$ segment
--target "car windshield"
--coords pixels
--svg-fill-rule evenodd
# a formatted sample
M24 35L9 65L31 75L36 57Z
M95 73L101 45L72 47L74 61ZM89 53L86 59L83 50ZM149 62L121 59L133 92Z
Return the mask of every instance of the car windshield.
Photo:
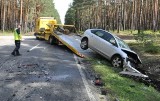
M117 40L118 45L122 48L131 49L129 47L122 39L115 37Z

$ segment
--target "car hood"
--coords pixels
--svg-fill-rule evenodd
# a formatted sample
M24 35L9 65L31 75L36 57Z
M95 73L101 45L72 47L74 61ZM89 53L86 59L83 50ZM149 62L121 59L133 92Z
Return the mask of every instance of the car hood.
M141 64L142 63L138 55L136 55L138 54L134 52L134 51L126 49L120 49L127 54L129 58L130 56L133 60L134 58L134 60L137 64Z

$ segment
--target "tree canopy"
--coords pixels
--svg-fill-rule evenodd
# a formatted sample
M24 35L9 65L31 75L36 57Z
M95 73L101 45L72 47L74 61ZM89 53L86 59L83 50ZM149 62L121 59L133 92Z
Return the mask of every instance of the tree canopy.
M27 30L28 27L32 27L34 24L36 18L39 17L43 16L44 17L55 17L57 19L58 23L61 23L60 19L59 14L55 8L54 4L54 0L0 0L0 30L11 30L19 23L21 23L23 27L24 30Z
M70 24L68 25L72 24L75 24L75 9L72 7L70 7L66 13L65 18L65 24Z
M43 7L43 8L39 16L46 17L55 17L56 18L58 23L61 23L59 14L57 10L56 11L55 7L53 2L52 4L53 0L42 0L43 5L42 3Z
M73 8L72 9L68 9L68 11L70 14L67 13L68 16L66 18L66 24L68 23L72 23L80 30L84 30L88 28L100 28L108 30L118 30L116 31L123 30L155 30L153 31L160 29L160 14L159 16L160 11L159 6L160 8L160 4L159 0L73 0L72 6L69 8ZM75 17L73 18L76 18L71 21L69 19ZM76 14L72 14L72 12L74 13Z

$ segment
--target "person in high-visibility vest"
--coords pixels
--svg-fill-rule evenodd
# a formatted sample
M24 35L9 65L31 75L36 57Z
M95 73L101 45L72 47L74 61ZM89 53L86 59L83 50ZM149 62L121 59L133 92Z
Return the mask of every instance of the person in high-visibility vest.
M15 47L15 48L11 54L15 56L20 56L21 54L19 52L21 41L21 37L22 39L20 31L21 25L18 25L18 28L15 28L14 33Z

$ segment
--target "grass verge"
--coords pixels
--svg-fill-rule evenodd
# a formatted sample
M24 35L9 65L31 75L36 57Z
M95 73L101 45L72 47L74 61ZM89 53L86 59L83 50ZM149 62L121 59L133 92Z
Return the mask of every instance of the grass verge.
M123 77L118 74L120 70L117 68L115 68L111 67L109 63L103 58L97 58L95 59L86 59L91 63L93 68L96 73L100 74L102 79L105 84L104 88L108 90L106 91L109 91L108 95L110 100L112 101L116 101L114 100L117 99L120 101L160 101L160 93L152 87L150 85L149 87L143 84L144 83L139 83L131 79L124 77Z
M13 36L13 33L15 32L9 31L4 32L0 31L0 36ZM22 31L22 35L25 36L33 36L34 34L34 32L29 32L24 34Z
M0 36L9 36L13 35L13 32L11 31L6 31L4 32L0 31Z

